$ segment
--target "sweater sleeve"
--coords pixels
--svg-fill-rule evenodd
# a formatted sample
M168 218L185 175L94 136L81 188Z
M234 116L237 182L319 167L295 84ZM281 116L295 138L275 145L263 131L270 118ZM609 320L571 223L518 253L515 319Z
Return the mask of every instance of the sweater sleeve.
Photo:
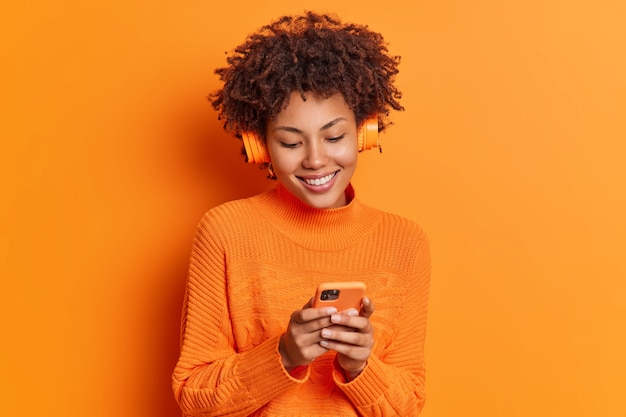
M278 337L271 338L251 350L244 353L237 352L230 321L226 292L226 275L224 246L219 236L219 228L212 224L210 217L205 216L198 226L192 250L181 324L181 346L180 355L172 376L174 395L185 416L247 416L290 388L306 381L308 374L302 379L292 378L283 367L278 350Z
M346 383L342 373L337 370L333 373L335 382L351 401L362 416L380 417L385 416L402 416L413 417L419 415L424 405L425 362L424 357L425 335L430 279L430 255L427 237L423 234L417 249L417 257L412 281L404 301L392 342L379 356L372 354L363 372L355 379Z

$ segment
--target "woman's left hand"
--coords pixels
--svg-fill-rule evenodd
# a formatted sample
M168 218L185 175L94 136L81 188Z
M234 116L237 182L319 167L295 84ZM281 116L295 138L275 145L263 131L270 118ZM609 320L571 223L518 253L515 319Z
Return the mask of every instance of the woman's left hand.
M374 305L368 297L364 297L360 313L351 315L343 313L336 313L331 316L331 321L334 325L324 329L323 328L321 336L325 339L320 342L320 345L330 350L334 350L338 353L337 357L339 365L341 366L350 381L360 374L365 367L374 344L373 329L369 317L374 313Z

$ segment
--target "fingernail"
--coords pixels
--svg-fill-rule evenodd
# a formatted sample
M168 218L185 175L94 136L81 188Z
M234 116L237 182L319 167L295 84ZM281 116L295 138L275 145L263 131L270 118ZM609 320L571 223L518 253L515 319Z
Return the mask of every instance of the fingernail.
M323 329L321 332L321 336L324 337L329 337L330 335L330 331L327 329Z
M327 346L328 348L328 342L323 340L324 341L320 341L319 343L321 346L326 348Z
M354 309L350 309L347 311L347 315L350 316L356 316L360 313L356 310Z
M341 320L341 318L339 314L335 314L331 315L331 322L335 323L339 323Z
M336 313L337 311L338 310L334 307L330 307L326 308L326 314L331 315Z

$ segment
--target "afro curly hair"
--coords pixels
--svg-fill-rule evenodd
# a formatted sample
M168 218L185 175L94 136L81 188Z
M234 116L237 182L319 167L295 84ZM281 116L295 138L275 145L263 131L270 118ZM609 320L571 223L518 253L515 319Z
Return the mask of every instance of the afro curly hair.
M326 98L340 92L354 113L358 126L366 119L378 115L380 132L389 124L386 119L390 109L404 110L399 101L402 93L393 85L401 57L389 55L385 42L381 34L369 30L367 26L356 24L345 24L335 17L307 11L302 16L284 16L252 34L227 57L228 66L214 70L223 83L223 88L211 94L209 100L224 122L224 129L233 131L237 137L242 131L253 131L264 139L267 121L275 118L286 105L292 92L299 92L304 100L304 92L310 92Z

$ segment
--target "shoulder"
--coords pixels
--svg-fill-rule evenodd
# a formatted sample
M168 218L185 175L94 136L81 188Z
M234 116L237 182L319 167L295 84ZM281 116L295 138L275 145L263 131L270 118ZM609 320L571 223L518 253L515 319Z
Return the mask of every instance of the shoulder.
M427 233L423 227L416 221L400 215L376 209L371 209L379 212L379 220L372 234L372 242L376 247L376 251L387 259L387 262L397 270L412 273L417 269L423 268L425 263L428 263L430 258L430 245Z
M371 208L378 213L378 221L370 237L369 243L373 246L367 249L375 252L376 256L368 260L373 267L383 270L392 271L402 278L400 286L409 285L415 281L407 277L425 277L429 275L430 265L430 243L425 229L416 221L397 214ZM420 278L418 282L425 282L426 278Z
M423 227L416 221L400 215L393 213L370 207L368 209L378 213L378 216L380 220L378 224L379 233L383 233L387 235L396 236L399 238L415 240L418 241L427 241L428 239L427 234Z
M251 197L228 201L212 208L206 211L200 220L198 226L199 233L206 232L210 232L213 234L231 234L238 230L244 231L249 230L260 222L258 214L258 208L256 202L262 194Z
M243 214L253 210L254 205L253 201L259 196L254 196L246 198L233 200L225 202L206 211L202 219L204 221L223 219L240 218Z

